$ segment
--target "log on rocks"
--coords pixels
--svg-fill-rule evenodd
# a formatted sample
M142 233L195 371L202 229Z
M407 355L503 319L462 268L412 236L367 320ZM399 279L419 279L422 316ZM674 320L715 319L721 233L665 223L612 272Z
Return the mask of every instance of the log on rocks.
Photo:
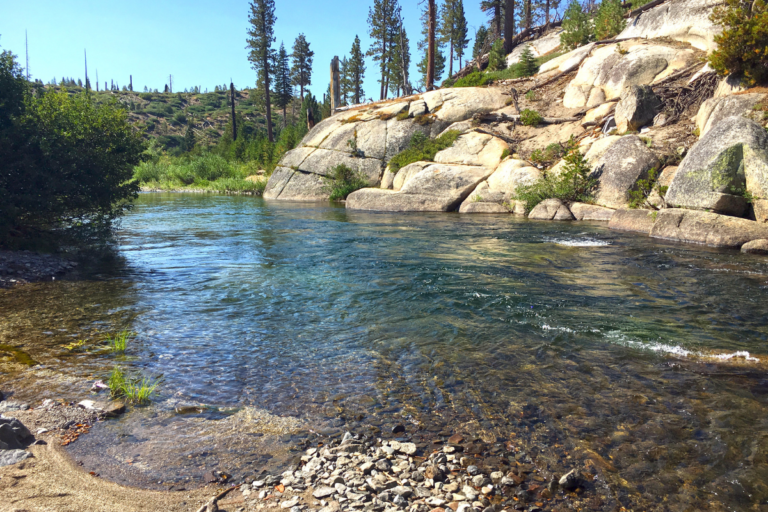
M509 115L501 113L490 113L486 114L479 114L474 116L474 119L480 122L518 122L522 116L518 115ZM579 121L582 117L542 117L542 123L547 124L559 124Z
M627 18L631 18L635 17L644 12L653 8L666 2L668 0L652 0L652 1L628 13L625 17Z

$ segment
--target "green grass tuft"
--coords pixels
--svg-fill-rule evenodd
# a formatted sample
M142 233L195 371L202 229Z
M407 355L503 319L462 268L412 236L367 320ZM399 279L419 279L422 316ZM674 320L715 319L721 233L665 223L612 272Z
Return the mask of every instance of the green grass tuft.
M442 150L452 146L461 133L457 131L450 131L435 139L430 139L422 133L418 133L413 136L411 140L408 148L394 156L389 163L389 167L393 173L397 173L401 168L413 163L420 161L432 161L437 153Z
M147 404L155 393L161 379L152 380L148 378L144 377L140 379L133 379L127 376L120 367L114 367L107 381L111 394L113 398L121 398L131 403L140 404Z
M133 339L134 333L127 330L124 330L110 336L106 340L111 352L124 353L126 350L129 340Z

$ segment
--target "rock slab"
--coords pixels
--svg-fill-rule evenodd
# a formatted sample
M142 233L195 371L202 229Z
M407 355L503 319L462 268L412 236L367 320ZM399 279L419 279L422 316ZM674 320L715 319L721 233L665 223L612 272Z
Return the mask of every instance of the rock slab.
M768 239L768 225L744 219L707 212L681 209L666 209L658 212L658 218L651 231L651 237L675 241L704 244L715 247L734 248L740 248L749 242L759 240Z

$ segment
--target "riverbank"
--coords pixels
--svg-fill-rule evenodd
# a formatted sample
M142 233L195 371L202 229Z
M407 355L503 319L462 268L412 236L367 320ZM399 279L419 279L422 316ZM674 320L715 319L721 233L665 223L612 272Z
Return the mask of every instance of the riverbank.
M14 251L0 250L0 288L6 288L22 284L41 281L51 281L64 276L77 268L78 263L56 255L36 253L28 251Z

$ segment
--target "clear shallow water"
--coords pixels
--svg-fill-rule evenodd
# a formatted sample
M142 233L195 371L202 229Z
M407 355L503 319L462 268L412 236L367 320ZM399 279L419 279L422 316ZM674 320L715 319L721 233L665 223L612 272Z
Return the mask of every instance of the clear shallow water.
M72 446L76 456L101 453L89 463L111 478L143 482L196 480L203 471L218 467L241 475L288 459L287 448L313 431L390 426L402 420L434 432L461 430L489 440L512 440L558 471L580 462L599 466L606 479L606 511L616 503L637 509L680 510L750 510L768 501L768 271L768 260L695 246L666 244L609 231L599 224L538 222L508 216L408 215L356 213L325 205L277 204L250 198L166 194L142 196L120 231L122 261L100 266L87 281L40 284L0 293L0 343L20 345L45 366L38 384L27 386L36 396L85 391L77 378L102 376L115 364L165 379L155 405L101 425ZM140 334L123 361L107 355L69 354L62 345L124 326ZM179 415L173 409L194 403L221 409L213 412ZM12 384L19 375L10 372L3 378Z

